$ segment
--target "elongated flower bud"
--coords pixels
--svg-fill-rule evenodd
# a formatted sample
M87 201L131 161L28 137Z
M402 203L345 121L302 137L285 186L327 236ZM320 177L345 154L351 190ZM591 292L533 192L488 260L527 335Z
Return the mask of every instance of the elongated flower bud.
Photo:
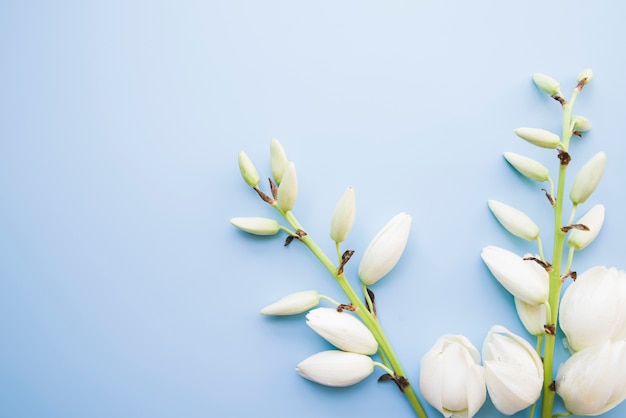
M547 271L532 260L524 260L517 255L507 250L493 246L488 246L483 249L481 256L483 260L493 275L502 285L506 289L514 296L527 303L533 305L543 304L547 300L549 288L549 281Z
M598 204L591 208L591 209L575 223L584 225L590 229L587 231L574 229L569 232L567 241L567 245L577 250L581 250L590 244L597 236L602 228L605 217L605 210L603 204Z
M260 178L258 173L254 165L250 159L244 151L240 151L238 157L238 161L240 170L243 178L249 186L253 187L257 187L260 182Z
M547 75L539 73L533 74L533 80L535 84L539 88L543 91L551 96L562 96L559 82Z
M288 164L287 156L285 150L277 139L273 138L270 144L270 162L272 173L273 178L276 183L280 184L282 180L284 172Z
M544 326L547 318L546 313L546 305L532 305L525 303L515 296L514 300L517 313L523 325L530 334L537 336L541 336L545 334L545 330Z
M376 353L378 349L378 344L372 333L361 321L351 314L347 312L339 312L333 308L317 308L310 311L306 316L307 324L317 333L339 349L346 351L362 354L370 355Z
M278 194L277 205L280 210L284 212L288 212L292 209L297 197L298 189L297 179L295 166L293 162L289 162L283 175L282 181L278 189Z
M524 128L519 128L514 131L516 135L530 143L543 148L553 149L557 148L560 144L560 137L557 135L549 131L543 129L522 127Z
M570 198L573 203L576 204L584 203L596 188L604 172L606 164L606 154L603 152L599 152L590 159L580 170L574 179L570 193Z
M502 225L506 229L512 234L524 239L532 241L537 239L539 235L539 227L533 222L531 218L521 211L503 203L493 200L489 200L488 203L489 207L496 218Z
M577 81L580 85L581 82L583 86L588 84L591 80L593 76L593 73L591 69L585 69L578 75L577 80Z
M487 390L494 405L500 412L506 415L511 415L526 408L536 402L541 392L543 381L543 368L542 361L532 346L524 339L512 333L504 327L496 325L490 330L484 343L482 352Z
M571 120L573 129L578 131L581 132L585 132L591 129L591 123L586 117L578 115L572 116Z
M319 293L314 290L307 290L309 291L304 291L293 293L282 298L272 304L267 306L260 311L260 314L265 315L292 315L301 313L313 308L319 304L320 298Z
M334 387L343 387L353 385L361 381L370 375L374 369L374 364L371 358L365 355L335 350L330 350L321 352L309 357L296 366L296 371L302 376L307 379L323 385Z
M398 262L407 244L411 222L411 216L403 212L391 219L377 234L366 249L360 263L358 270L358 275L363 283L367 285L373 284L386 275Z
M236 217L230 219L230 223L234 226L246 232L256 235L275 235L280 229L277 221L273 219L260 217Z
M528 178L539 182L543 182L549 180L549 170L542 164L530 158L511 152L504 153L504 158L520 173Z
M346 238L352 227L355 216L355 195L353 187L349 187L344 193L341 199L338 203L333 213L331 220L331 227L330 234L332 240L338 243L343 242Z

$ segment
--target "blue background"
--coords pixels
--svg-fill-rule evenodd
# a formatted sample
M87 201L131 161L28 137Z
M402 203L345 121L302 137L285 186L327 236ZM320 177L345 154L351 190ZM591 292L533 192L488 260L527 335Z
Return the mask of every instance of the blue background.
M393 384L377 384L374 376L354 387L338 390L317 386L294 373L297 362L329 346L305 325L303 316L276 319L259 316L260 308L291 292L313 288L341 300L339 289L302 245L282 246L284 236L258 238L236 231L227 221L233 216L274 216L240 178L236 153L245 148L263 176L269 175L269 140L278 137L297 167L300 192L294 211L310 234L332 255L328 230L332 209L347 186L356 188L358 218L345 246L357 252L345 270L354 277L360 254L381 226L400 210L414 215L407 251L394 272L374 286L380 318L412 381L418 382L420 358L443 333L465 334L479 349L488 330L495 323L527 336L515 315L512 299L489 274L479 257L482 246L497 245L522 253L536 250L531 244L506 234L487 210L486 199L495 198L524 210L546 231L550 231L550 212L539 186L516 175L500 155L505 151L521 152L555 168L554 152L534 148L512 134L521 125L560 131L560 106L532 86L531 74L542 71L560 80L567 97L581 69L592 67L596 76L577 101L574 113L588 116L594 129L572 146L571 174L600 149L609 155L604 179L580 214L598 202L606 204L606 226L594 243L576 257L574 268L580 272L597 264L624 268L624 179L626 163L623 128L626 63L621 47L626 36L622 7L585 1L453 2L393 0L383 1L109 1L2 1L0 9L0 417L224 417L411 416L410 409ZM488 400L478 417L500 416ZM626 405L606 416L624 416ZM551 249L550 233L544 233L545 249Z

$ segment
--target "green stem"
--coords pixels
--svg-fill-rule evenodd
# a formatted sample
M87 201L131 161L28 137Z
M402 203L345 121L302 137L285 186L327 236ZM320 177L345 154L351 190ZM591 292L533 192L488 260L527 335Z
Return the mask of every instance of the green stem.
M356 308L355 312L370 330L376 339L381 350L395 374L406 379L406 376L401 365L386 336L380 324L368 310L348 281L343 273L340 275L337 274L338 267L334 265L330 259L311 237L307 234L299 238L319 260L335 279L348 298L351 304ZM407 381L407 386L403 388L403 393L413 408L416 414L420 418L428 418L413 388ZM292 212L281 213L289 223L296 231L304 229Z

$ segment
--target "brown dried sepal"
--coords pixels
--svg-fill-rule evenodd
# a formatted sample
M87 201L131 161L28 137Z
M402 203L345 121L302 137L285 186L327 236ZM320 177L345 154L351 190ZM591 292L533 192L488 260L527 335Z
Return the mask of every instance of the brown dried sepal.
M271 178L268 178L269 183L271 192L274 199L278 199L278 189L277 185L273 182Z
M576 129L572 130L572 134L581 138L583 137L582 133L578 130L574 130Z
M540 265L541 266L547 271L549 272L553 269L552 268L551 264L536 257L524 257L523 260L528 261L533 261Z
M547 324L545 325L544 326L544 330L546 333L547 334L552 336L556 336L556 328L555 324Z
M577 275L578 274L574 271L569 270L560 280L561 284L565 282L565 280L569 277L571 277L573 281L576 281Z
M545 189L542 188L541 190L544 191L546 197L550 203L550 204L553 208L555 205L555 201L551 194Z
M566 166L570 163L571 159L571 158L570 154L563 150L559 149L558 152L558 158L560 161L560 165L562 166Z
M583 231L589 231L590 229L586 225L582 224L574 224L566 226L565 226L561 228L562 233L566 233L573 229L575 229Z
M375 319L377 316L375 301L375 295L373 291L372 291L368 288L366 288L367 293L368 297L365 298L366 307L370 313L371 312ZM370 300L371 302L371 307L370 304Z
M271 205L273 205L276 203L276 199L268 196L257 187L254 187L254 189L262 200L267 203Z
M350 304L341 304L336 307L337 312L342 312L345 310L352 312L355 312L357 309L354 305Z
M410 385L408 380L404 376L400 376L394 373L394 376L389 375L391 374L386 373L379 377L378 382L383 382L391 380L395 383L400 391L404 393L405 389Z
M284 244L284 246L287 246L292 242L295 237L296 236L290 235L286 237Z
M556 381L552 381L549 386L549 390L556 392Z
M561 96L557 94L550 96L557 101L563 106L565 106L567 103L567 101Z
M341 259L341 263L338 269L337 274L338 276L343 274L344 268L344 267L354 253L354 250L346 250L342 255Z

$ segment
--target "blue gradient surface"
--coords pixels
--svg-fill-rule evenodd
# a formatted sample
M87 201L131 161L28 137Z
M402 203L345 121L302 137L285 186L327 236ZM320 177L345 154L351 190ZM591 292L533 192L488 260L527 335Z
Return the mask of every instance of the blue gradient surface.
M572 145L572 173L600 149L608 154L605 177L582 211L599 202L606 206L606 226L594 243L577 256L574 267L579 273L596 264L626 268L623 179L626 174L626 148L623 137L626 61L619 48L626 35L622 6L577 1L443 2L414 0L321 2L259 1L105 1L3 1L0 10L0 417L225 417L412 416L409 407L392 383L377 383L374 377L348 389L321 388L294 373L296 363L330 346L304 324L304 317L265 318L257 311L285 294L312 288L341 300L339 288L301 244L283 247L284 236L259 238L236 231L227 221L233 216L274 216L240 178L236 154L244 148L264 177L269 175L269 141L278 138L297 167L300 191L294 212L329 255L335 250L328 236L331 212L347 185L356 189L357 213L354 227L344 247L357 251L345 270L354 279L360 255L379 228L401 210L415 218L405 255L394 271L374 287L380 318L412 382L418 383L420 359L442 333L465 334L479 349L489 328L498 323L526 337L509 294L492 278L478 256L485 245L498 245L520 253L537 251L532 245L506 234L489 213L485 200L494 198L524 210L541 226L547 250L551 249L551 215L540 185L521 178L505 162L501 153L515 150L555 168L555 152L535 149L512 134L521 125L560 130L560 106L533 87L531 74L542 71L560 80L567 97L580 70L593 67L595 77L577 101L574 113L588 116L594 129ZM501 416L488 400L478 417ZM605 415L623 417L625 405Z

